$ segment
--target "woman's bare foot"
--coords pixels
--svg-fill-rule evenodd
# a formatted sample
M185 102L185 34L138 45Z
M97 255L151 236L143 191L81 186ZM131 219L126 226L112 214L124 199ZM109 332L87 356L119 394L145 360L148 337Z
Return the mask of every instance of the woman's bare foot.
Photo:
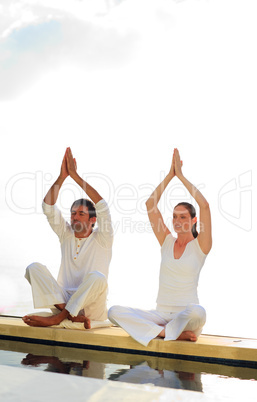
M191 331L185 331L180 334L180 336L176 339L179 340L184 340L191 341L195 342L197 339L196 335ZM159 333L158 337L166 338L165 337L165 326L162 331Z
M159 333L158 337L166 338L165 337L165 326L162 331Z
M196 334L195 336L194 332L190 331L183 331L177 339L178 340L185 340L195 342L197 339Z

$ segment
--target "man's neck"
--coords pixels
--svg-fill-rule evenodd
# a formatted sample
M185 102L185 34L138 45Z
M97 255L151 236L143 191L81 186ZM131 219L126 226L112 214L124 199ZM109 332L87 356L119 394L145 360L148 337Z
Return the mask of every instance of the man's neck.
M92 232L92 229L89 230L91 231L83 232L74 232L74 234L76 238L81 238L79 239L83 238L86 238L90 236Z

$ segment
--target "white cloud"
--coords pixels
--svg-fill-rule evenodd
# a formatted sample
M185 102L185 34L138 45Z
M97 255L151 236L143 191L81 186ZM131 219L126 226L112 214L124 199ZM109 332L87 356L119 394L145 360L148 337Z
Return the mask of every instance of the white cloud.
M109 21L109 17L105 15L92 20L81 18L83 14L78 18L74 9L78 11L76 7L80 2L75 2L75 7L71 10L71 2L66 2L62 10L54 9L55 4L50 8L47 3L43 8L43 2L38 1L29 8L29 2L15 4L2 12L6 16L6 23L2 30L2 38L0 44L0 56L1 64L0 68L1 84L0 98L8 100L30 86L42 75L53 70L66 63L71 64L82 64L87 69L98 68L102 69L117 66L129 57L136 40L136 34L131 30L122 33Z
M0 25L0 37L6 37L15 29L25 26L32 22L39 20L43 20L49 17L58 18L58 16L66 14L74 17L80 20L90 21L93 17L107 14L112 8L120 4L124 0L61 0L63 1L55 0L9 0L1 2L0 9L1 20Z

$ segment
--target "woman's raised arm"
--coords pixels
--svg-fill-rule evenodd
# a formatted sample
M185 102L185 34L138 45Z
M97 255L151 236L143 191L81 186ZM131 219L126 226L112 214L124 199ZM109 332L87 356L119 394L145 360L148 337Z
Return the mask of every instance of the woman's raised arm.
M211 222L211 216L209 204L205 198L199 190L191 183L186 179L182 172L180 157L179 152L176 148L173 155L174 163L174 168L175 174L178 178L183 184L195 200L199 206L200 212L200 224L199 222L200 231L198 237L198 241L201 249L203 253L208 254L211 249L212 245Z
M168 174L164 179L157 187L150 196L146 203L147 210L149 219L154 233L161 246L163 243L166 237L170 232L164 222L160 211L157 206L160 199L164 191L169 183L175 175L175 171L174 158L173 156L171 168Z

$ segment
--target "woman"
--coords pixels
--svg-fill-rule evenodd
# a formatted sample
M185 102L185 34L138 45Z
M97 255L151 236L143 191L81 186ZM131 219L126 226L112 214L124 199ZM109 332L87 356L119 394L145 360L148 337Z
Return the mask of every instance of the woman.
M109 311L109 320L126 330L133 338L145 346L154 338L158 336L168 340L181 340L196 341L202 330L206 317L205 310L199 305L197 290L199 274L212 245L211 228L211 218L209 204L198 189L185 178L182 172L182 164L178 150L174 149L173 157L170 172L154 191L146 203L149 219L156 237L161 247L162 255L159 282L159 288L156 310L146 311L127 307L113 306ZM174 208L173 217L173 227L178 237L173 236L165 224L162 216L157 206L162 194L169 183L176 175L200 207L200 234L196 233L196 226L197 220L194 206L188 203L180 203Z

